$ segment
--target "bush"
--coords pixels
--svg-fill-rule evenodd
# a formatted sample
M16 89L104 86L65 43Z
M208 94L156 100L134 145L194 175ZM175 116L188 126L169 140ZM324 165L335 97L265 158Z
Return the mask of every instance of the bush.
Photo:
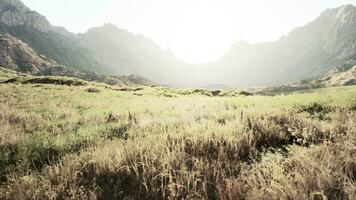
M89 88L84 91L86 91L90 93L98 93L101 91L99 89L95 88Z
M253 96L254 94L250 92L246 91L243 91L239 92L239 95L244 96Z
M26 80L22 81L23 84L50 84L59 85L76 86L83 86L87 85L87 83L81 80L77 79L68 79L52 77L39 77L37 78L33 78Z

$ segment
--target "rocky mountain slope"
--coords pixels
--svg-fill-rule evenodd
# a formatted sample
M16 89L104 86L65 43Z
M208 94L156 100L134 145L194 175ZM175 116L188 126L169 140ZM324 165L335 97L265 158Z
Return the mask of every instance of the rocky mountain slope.
M169 82L171 71L183 64L183 63L177 60L169 50L164 50L151 40L141 35L136 35L131 33L112 24L105 24L104 26L92 28L85 33L76 36L81 46L86 49L89 49L96 61L108 67L110 71L112 71L117 74L138 74L145 77L148 77L159 82Z
M228 80L228 84L239 85L275 85L295 82L304 79L318 78L339 65L346 62L354 62L356 53L356 8L351 5L347 5L338 8L326 10L320 17L305 26L297 28L287 35L275 42L256 44L252 44L245 42L238 42L233 45L223 58L206 66L213 71L217 71L215 81L219 82L224 80Z
M57 75L74 75L74 71L67 68L58 64L54 61L46 58L45 56L38 53L28 45L22 41L8 34L0 33L0 65L7 68L11 70L28 73L39 75L50 75L48 74Z
M75 35L65 30L64 28L52 26L46 18L35 11L31 10L18 0L0 0L0 32L8 33L20 39L29 45L38 52L53 60L63 65L70 66L71 68L89 70L100 72L107 72L104 66L94 60L88 50L81 47L75 39Z
M317 78L307 79L290 84L274 87L270 87L258 88L252 90L258 94L274 94L287 93L297 91L305 90L322 88L340 86L345 86L356 85L356 63L354 60L351 62L349 61L337 66L337 67L332 69L325 74Z
M52 26L45 17L36 12L31 10L18 0L0 0L0 32L7 33L22 40L38 52L62 65L75 69L91 71L106 74L126 75L135 74L148 77L162 83L166 79L166 75L175 64L179 62L170 51L164 50L152 41L144 36L134 34L110 24L91 29L85 33L76 35L69 32L63 28Z
M135 84L153 84L152 82L142 77L133 75L129 76L111 76L99 74L94 72L82 71L75 70L59 64L54 61L49 59L43 55L38 53L27 44L20 40L8 34L0 33L0 66L10 70L20 72L27 73L40 76L44 75L57 76L63 76L74 77L90 81L95 81L104 82L110 84L120 85Z
M300 81L296 83L289 85L292 87L306 87L317 88L326 87L341 86L356 85L356 61L351 61L353 62L347 62L334 68L329 71L324 75L318 78L308 79Z
M31 10L27 7L20 1L16 0L0 0L0 20L4 25L11 26L30 26L39 31L44 32L54 32L69 35L71 34L61 27L55 27L50 24L46 18L35 11Z

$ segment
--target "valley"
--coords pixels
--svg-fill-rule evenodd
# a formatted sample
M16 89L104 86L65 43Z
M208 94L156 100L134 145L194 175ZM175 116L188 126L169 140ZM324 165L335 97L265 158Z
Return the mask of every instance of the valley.
M203 63L187 63L175 56L171 50L162 48L152 40L140 34L134 34L110 22L81 33L71 33L63 27L52 25L46 17L28 7L19 0L0 0L0 200L79 200L145 199L170 200L180 199L243 200L277 199L300 200L356 200L356 7L350 4L326 10L317 18L304 26L298 27L275 42L251 43L242 40L234 43L219 60Z

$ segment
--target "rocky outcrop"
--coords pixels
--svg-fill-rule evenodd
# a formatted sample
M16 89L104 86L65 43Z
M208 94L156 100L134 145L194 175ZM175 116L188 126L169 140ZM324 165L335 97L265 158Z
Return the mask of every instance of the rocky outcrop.
M0 65L9 69L22 72L27 72L37 74L35 73L40 73L42 67L47 67L56 65L55 63L44 59L44 56L41 56L25 43L22 41L8 34L0 33Z
M316 88L325 87L346 86L351 85L356 85L356 64L352 65L354 66L348 67L350 66L344 67L346 66L339 66L331 70L326 74L319 78L315 79L302 81L296 84L296 86L300 85L309 86Z

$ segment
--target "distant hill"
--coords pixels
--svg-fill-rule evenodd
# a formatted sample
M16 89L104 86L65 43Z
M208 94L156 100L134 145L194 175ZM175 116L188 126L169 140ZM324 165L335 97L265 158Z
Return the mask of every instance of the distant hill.
M168 82L171 76L171 72L180 65L182 65L169 50L164 50L151 40L141 35L136 35L131 33L112 24L106 24L100 27L92 28L85 33L76 35L76 37L82 47L86 49L89 49L96 61L105 65L112 71L117 74L125 75L126 74L136 74L150 78L159 82Z

